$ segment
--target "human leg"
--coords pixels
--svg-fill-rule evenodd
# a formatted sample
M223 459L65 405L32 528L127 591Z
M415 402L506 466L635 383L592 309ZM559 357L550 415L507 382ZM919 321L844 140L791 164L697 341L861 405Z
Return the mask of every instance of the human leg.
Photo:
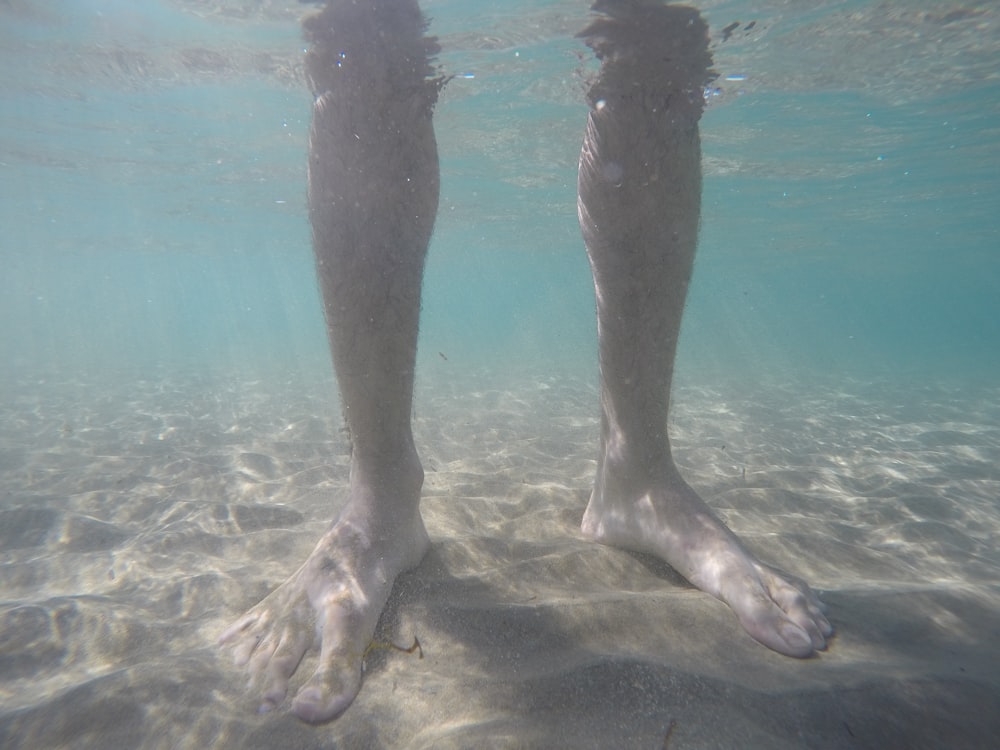
M417 565L430 545L418 509L423 474L413 442L410 420L423 264L437 209L439 182L437 153L431 118L441 80L430 78L435 43L424 36L424 22L415 0L376 4L334 0L303 24L310 47L305 63L315 98L309 157L309 207L317 269L331 349L352 446L349 498L342 511L299 570L225 632L220 641L232 646L237 662L246 666L262 697L261 710L269 710L284 701L290 679L309 647L319 644L319 665L292 701L292 712L307 721L331 720L349 706L361 688L362 658L397 575Z
M601 380L602 432L595 488L581 524L584 534L596 541L660 556L697 587L728 603L751 636L780 653L803 657L825 647L825 637L833 633L818 599L804 582L775 570L756 559L679 475L671 456L667 427L674 356L696 247L701 191L699 122L710 63L705 25L694 9L643 0L598 0L594 8L604 14L581 34L602 61L602 72L589 93L592 107L580 160L578 213L593 272L597 302Z

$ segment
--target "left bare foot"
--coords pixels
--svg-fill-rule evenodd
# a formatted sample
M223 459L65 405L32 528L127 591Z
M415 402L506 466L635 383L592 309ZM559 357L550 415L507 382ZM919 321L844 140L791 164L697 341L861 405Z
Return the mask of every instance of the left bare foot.
M604 544L655 555L666 561L694 585L728 604L736 614L744 629L756 640L775 651L794 657L807 657L826 647L826 639L834 631L823 613L825 607L805 582L760 562L715 515L672 466L655 479L638 480L623 471L610 468L611 461L606 459L598 473L598 480L582 522L582 531L587 537Z

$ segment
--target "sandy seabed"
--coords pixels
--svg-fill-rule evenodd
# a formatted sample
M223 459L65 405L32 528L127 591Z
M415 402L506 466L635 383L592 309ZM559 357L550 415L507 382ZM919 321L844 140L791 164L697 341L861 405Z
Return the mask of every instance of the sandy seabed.
M656 560L584 542L577 528L594 474L598 421L594 383L561 378L460 374L443 364L419 388L415 427L426 474L422 507L434 545L421 567L399 581L376 638L408 647L418 637L424 657L383 648L370 652L362 695L341 719L315 728L280 712L259 716L243 675L214 644L224 627L297 568L345 497L348 457L331 380L168 376L145 379L7 377L0 409L0 746L10 748L986 748L1000 735L1000 389L814 380L788 383L680 385L675 392L674 453L686 477L760 557L808 579L822 594L837 632L828 651L805 662L778 656L746 637L725 606L694 589Z

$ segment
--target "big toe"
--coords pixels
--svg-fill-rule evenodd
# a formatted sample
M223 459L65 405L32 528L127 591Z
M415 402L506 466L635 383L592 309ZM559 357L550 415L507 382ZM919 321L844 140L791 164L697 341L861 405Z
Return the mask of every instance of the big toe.
M758 642L779 653L798 658L807 658L826 646L816 627L807 629L787 618L783 612L774 607L765 613L755 612L747 616L740 616L741 623L746 631Z
M302 720L313 723L318 723L334 719L344 712L351 704L361 689L361 671L336 670L338 671L317 671L299 691L292 702L291 711Z
M803 658L812 655L817 647L809 632L798 625L789 621L779 626L777 633L781 644L775 649L790 656Z
M770 649L786 656L794 656L801 659L812 655L816 648L813 644L813 640L807 632L790 620L763 623L755 622L743 623L744 627L754 640L765 645Z

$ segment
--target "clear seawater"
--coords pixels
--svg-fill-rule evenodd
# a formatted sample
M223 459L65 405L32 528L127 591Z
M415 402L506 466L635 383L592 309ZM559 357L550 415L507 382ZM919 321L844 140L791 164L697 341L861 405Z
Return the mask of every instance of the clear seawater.
M823 588L838 634L829 652L802 667L731 637L729 615L654 566L574 537L593 477L599 417L593 288L576 217L576 168L593 60L575 35L588 20L588 0L425 0L448 82L435 111L443 190L424 283L415 426L427 475L422 503L435 551L392 606L402 643L418 630L428 658L418 666L395 654L374 667L357 705L335 724L316 730L284 717L261 717L213 643L224 627L295 569L345 494L348 466L310 245L304 170L311 99L303 78L299 19L310 6L289 0L0 0L0 746L45 747L379 747L622 746L620 725L645 719L645 746L665 746L677 718L676 746L751 747L978 747L997 735L1000 504L1000 3L939 0L713 0L695 3L711 25L716 72L702 123L704 191L700 244L677 358L673 449L683 473L751 546ZM618 686L609 703L594 686Z
M286 368L328 366L305 211L304 168L310 97L301 79L298 17L308 6L290 2L122 2L82 0L54 5L23 0L0 7L0 228L0 367L27 371L147 367ZM680 377L742 370L982 380L1000 371L1000 279L998 10L996 4L823 2L699 3L714 32L717 80L702 125L705 171L701 241L678 362ZM586 2L484 2L433 0L423 6L443 47L439 62L452 79L436 111L444 187L425 283L421 354L490 368L517 361L557 372L595 370L593 296L575 216L575 166L585 115L585 75L593 66L574 34L588 16ZM724 42L722 28L740 24Z

